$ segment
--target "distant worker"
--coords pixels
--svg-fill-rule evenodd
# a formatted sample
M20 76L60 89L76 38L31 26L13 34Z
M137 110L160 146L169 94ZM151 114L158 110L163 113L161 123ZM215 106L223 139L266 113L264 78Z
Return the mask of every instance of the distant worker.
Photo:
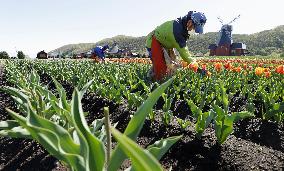
M110 46L106 45L104 46L98 46L92 49L92 58L97 60L100 61L105 61L105 51L110 48L108 47Z
M147 36L146 43L146 47L149 53L149 55L152 61L153 66L148 74L156 80L161 80L164 76L173 74L178 67L180 67L179 61L178 61L174 50L175 48L185 62L190 63L195 62L195 59L191 58L191 56L186 43L190 35L195 32L196 33L203 34L203 28L206 22L206 16L200 12L191 11L183 17L179 18L175 20L168 21L164 23L159 26Z

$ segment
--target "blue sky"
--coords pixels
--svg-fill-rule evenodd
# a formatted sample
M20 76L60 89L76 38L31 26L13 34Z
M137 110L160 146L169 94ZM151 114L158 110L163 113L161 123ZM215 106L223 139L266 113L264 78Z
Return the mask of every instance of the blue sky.
M0 51L6 51L11 55L15 55L17 50L21 50L30 56L35 58L36 53L41 50L50 51L63 45L75 43L87 43L96 42L104 38L108 38L118 35L141 36L147 35L151 31L157 26L165 21L174 19L184 15L190 10L202 11L206 14L208 21L205 27L205 32L219 31L221 25L217 19L219 15L226 23L241 13L241 18L235 22L233 33L244 33L248 34L274 28L279 25L284 25L284 15L283 11L284 1L280 0L239 0L235 1L223 0L174 0L110 0L106 1L86 0L1 0L0 11L0 19L1 23L0 32Z

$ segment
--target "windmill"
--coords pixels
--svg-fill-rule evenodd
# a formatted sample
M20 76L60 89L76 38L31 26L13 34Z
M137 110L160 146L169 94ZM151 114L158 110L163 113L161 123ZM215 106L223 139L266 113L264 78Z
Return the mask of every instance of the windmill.
M209 46L210 52L210 56L240 56L245 55L246 51L246 45L242 43L233 43L232 33L233 29L232 23L233 23L238 19L240 18L240 15L239 15L225 25L223 21L219 16L218 19L222 26L219 32L219 36L216 44L212 44Z

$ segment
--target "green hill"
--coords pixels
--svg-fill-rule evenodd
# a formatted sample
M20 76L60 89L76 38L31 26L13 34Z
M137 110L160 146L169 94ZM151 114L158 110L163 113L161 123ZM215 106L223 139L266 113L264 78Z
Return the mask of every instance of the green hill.
M270 55L274 53L280 54L284 52L284 26L279 26L270 30L266 30L258 33L247 35L249 34L234 34L233 37L234 42L242 42L246 44L247 48L251 55ZM146 38L145 36L141 37L135 37L120 35L114 37L105 39L95 43L83 43L66 45L50 52L49 53L71 54L75 54L88 51L94 47L98 45L102 45L109 44L111 47L116 41L121 49L128 49L134 52L137 52L142 54L145 53L145 42ZM208 48L209 44L216 43L218 36L218 32L210 32L205 34L193 36L189 38L188 43L189 50L195 54L200 53L204 54L208 53Z

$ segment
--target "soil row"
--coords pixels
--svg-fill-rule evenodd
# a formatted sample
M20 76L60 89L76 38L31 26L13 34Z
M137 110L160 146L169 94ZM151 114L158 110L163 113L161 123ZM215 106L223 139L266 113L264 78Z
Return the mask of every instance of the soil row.
M195 136L194 124L190 126L183 131L174 119L167 128L160 119L161 111L157 111L156 119L153 123L147 119L137 141L142 147L146 147L158 140L171 136L183 134L183 138L171 148L160 161L165 169L182 170L284 170L284 142L283 125L258 119L248 119L238 122L235 126L236 128L234 134L230 136L224 144L220 145L217 142L212 124L205 132L201 139L197 139ZM51 156L37 143L31 140L16 139L8 138L0 138L0 170L39 170L43 171L48 170L66 170L66 167L62 166L55 158ZM104 117L102 108L109 105L112 124L118 122L118 129L123 132L127 125L130 119L130 115L134 114L134 111L128 110L126 103L119 105L108 100L97 96L95 94L89 93L83 97L82 102L84 111L89 112L89 114L86 118L89 124L95 119ZM8 107L14 110L17 110L12 98L6 94L0 91L0 120L10 119L4 108ZM175 105L174 114L178 116L189 112L184 103L179 102ZM5 75L0 75L0 85L7 85ZM69 97L71 96L72 88L66 84L64 86L68 91ZM122 169L129 166L129 162L125 161Z

